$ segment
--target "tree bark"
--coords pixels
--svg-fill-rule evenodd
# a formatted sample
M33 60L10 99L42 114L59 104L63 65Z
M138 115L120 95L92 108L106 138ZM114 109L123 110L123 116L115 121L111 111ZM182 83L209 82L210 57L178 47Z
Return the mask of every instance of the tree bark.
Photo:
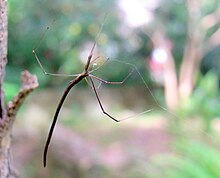
M166 52L168 57L163 66L164 74L163 73L164 78L165 98L167 106L169 110L174 111L180 107L182 103L190 97L193 91L199 73L199 69L202 59L210 50L219 45L220 33L219 27L211 36L207 37L207 31L218 24L219 24L220 20L220 11L218 7L211 13L203 17L202 8L203 2L200 0L186 0L186 6L188 14L188 23L187 36L184 48L184 52L182 60L180 67L179 74L175 68L175 60L172 54L172 48L169 48L169 43L166 42L167 40L166 34L164 32L165 27L162 25L159 26L152 36L152 40L154 43L155 47L159 47L163 48ZM158 38L158 33L160 34Z
M8 37L8 33L7 28L8 24L7 15L7 1L5 0L0 0L0 127L0 176L1 178L6 177L16 177L16 176L11 166L10 151L10 133L6 134L4 130L5 130L4 126L5 120L5 114L4 99L4 95L2 87L5 71L5 66L7 62L7 50L8 40L7 42Z
M2 86L3 81L5 72L4 69L7 62L7 56L8 36L8 32L7 30L8 26L7 9L7 1L5 0L0 0L0 119L3 119L5 112L3 108L4 108L4 102Z
M179 89L180 99L183 101L188 98L189 98L194 88L198 73L199 73L199 68L203 54L202 53L202 47L203 41L205 38L205 33L203 29L201 27L201 11L202 1L200 0L187 0L188 17L188 26L187 39L186 41L184 54L182 62L180 69L179 85Z
M32 75L27 71L24 71L21 76L22 80L22 86L18 94L5 106L4 101L4 92L2 87L5 73L5 68L7 61L8 34L8 28L7 5L7 0L0 0L0 178L17 178L18 176L12 164L11 153L11 129L14 122L17 111L23 102L25 98L31 91L38 86L37 80L36 76Z

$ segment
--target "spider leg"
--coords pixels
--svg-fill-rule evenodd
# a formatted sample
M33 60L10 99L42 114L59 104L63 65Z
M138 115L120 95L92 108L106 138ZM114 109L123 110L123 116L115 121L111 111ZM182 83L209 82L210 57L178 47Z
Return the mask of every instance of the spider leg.
M172 114L167 110L169 109L167 109L160 104L159 103L156 98L153 94L153 93L150 89L147 83L142 75L139 71L137 67L133 64L128 62L122 61L116 59L112 59L112 61L113 61L126 65L131 67L133 72L135 72L139 77L146 88L147 90L147 92L149 92L151 97L152 97L156 105L161 109L165 111L170 113L171 115L175 115L173 114Z
M104 27L105 20L107 16L107 14L105 14L104 18L97 34L91 50L87 59L87 62L84 69L86 71L88 71L92 58L93 54L93 52L97 43L98 39L99 38L102 31L103 25Z
M45 75L48 75L60 77L68 77L72 76L71 77L80 75L78 74L59 74L58 72L58 74L47 72L43 66L34 48L32 51L32 52L36 59L41 69Z
M122 81L118 82L110 82L102 79L98 77L91 74L88 75L90 76L88 76L90 80L91 85L90 85L94 91L96 97L98 101L100 107L103 113L113 120L117 122L119 122L132 118L136 116L142 115L152 111L154 109L149 109L145 111L141 112L137 114L132 115L119 120L115 118L105 111L105 110L98 95L98 93L94 83L92 79L93 78L100 81L101 82L105 83L106 84L123 84L130 76L135 70L138 70L134 68L130 71L130 72Z
M98 77L91 74L89 76L94 78L94 79L98 80L103 83L108 84L119 84L119 85L124 83L131 75L134 71L134 69L132 69L126 77L121 81L117 82L113 82L107 81Z
M150 109L137 114L133 115L130 116L119 120L115 118L105 111L105 110L98 95L98 93L96 89L93 81L91 76L88 76L89 78L93 89L96 97L98 101L100 107L103 113L104 114L108 116L110 118L116 122L120 122L134 117L138 115L141 115L152 111L154 109Z
M80 74L59 74L47 72L43 66L36 52L36 51L40 45L44 38L47 32L50 28L50 26L52 26L55 22L55 20L53 20L51 24L52 25L47 26L46 30L44 32L41 36L40 38L33 49L32 52L39 65L41 69L45 75L49 75L54 76L61 77L68 76L66 77L72 76L70 77L74 76L78 76Z
M91 81L90 83L86 77L85 80L86 82L90 88L91 89L93 90L93 88L91 84ZM100 80L98 84L94 84L96 85L96 89L99 89L102 83Z
M100 107L103 113L104 114L108 116L110 118L116 122L120 122L122 120L118 120L106 112L103 106L99 97L96 89L93 81L91 77L89 77L90 81L92 85L92 87L94 91L96 97L98 101Z

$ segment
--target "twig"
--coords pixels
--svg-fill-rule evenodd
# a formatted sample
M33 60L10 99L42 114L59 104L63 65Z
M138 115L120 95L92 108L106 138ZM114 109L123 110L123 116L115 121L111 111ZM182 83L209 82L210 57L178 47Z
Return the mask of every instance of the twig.
M37 87L38 87L38 83L37 78L36 76L31 74L27 71L23 71L21 75L22 86L18 94L10 101L8 103L6 110L7 115L5 123L5 129L8 130L13 123L15 119L15 116L19 108L22 104L24 100L28 95L31 92Z

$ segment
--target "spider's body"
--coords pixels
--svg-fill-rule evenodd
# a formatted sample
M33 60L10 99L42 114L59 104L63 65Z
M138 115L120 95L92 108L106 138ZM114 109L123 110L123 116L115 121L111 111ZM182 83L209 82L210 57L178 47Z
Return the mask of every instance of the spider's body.
M98 101L98 103L103 113L104 114L116 122L119 122L127 119L133 117L133 116L118 120L105 111L105 110L98 95L93 79L100 81L101 83L110 84L122 84L130 77L134 70L135 71L136 71L141 78L145 86L149 89L146 83L141 75L135 66L129 63L125 63L121 62L122 63L128 65L132 68L133 68L131 71L122 81L118 82L110 82L93 75L92 72L98 69L100 67L93 69L94 67L93 62L97 60L100 57L93 59L93 52L95 48L98 39L102 30L103 24L104 26L104 20L100 28L95 40L95 41L89 54L83 72L79 74L73 74L69 75L63 74L58 74L50 73L46 71L41 63L39 58L36 52L37 46L32 52L36 59L43 72L45 75L58 76L64 76L75 77L75 78L71 80L65 89L57 107L54 116L53 121L50 128L47 140L46 141L43 158L43 163L46 168L47 154L49 146L52 136L57 120L59 113L66 98L68 94L73 87L84 79L89 79L86 81L89 81L96 97ZM153 109L151 109L138 114L143 114L151 111ZM49 30L49 27L47 27L47 30ZM152 96L153 96L151 92L150 92Z
M89 55L87 59L86 66L85 64L84 71L80 74L74 74L70 75L60 74L56 74L50 73L46 71L41 63L39 58L35 51L36 49L37 48L33 49L33 51L32 52L36 59L42 70L45 75L60 76L72 76L76 77L72 80L70 82L64 91L64 92L57 107L56 111L54 115L53 121L49 131L48 137L46 142L44 151L43 160L44 168L46 165L47 155L48 149L57 120L59 113L66 98L69 92L72 88L74 86L84 79L87 78L88 78L91 84L91 86L94 91L102 112L113 120L117 122L119 122L122 120L118 120L116 119L105 111L99 98L96 88L92 79L93 78L100 81L100 82L108 84L122 84L128 77L131 73L122 81L120 82L109 82L102 79L98 77L91 74L93 70L89 70L92 69L91 63L97 59L98 58L96 58L92 60L93 56L93 52L95 48L97 41L97 40L100 35L104 22L104 20L96 37L96 38ZM49 30L49 27L47 27L47 30Z

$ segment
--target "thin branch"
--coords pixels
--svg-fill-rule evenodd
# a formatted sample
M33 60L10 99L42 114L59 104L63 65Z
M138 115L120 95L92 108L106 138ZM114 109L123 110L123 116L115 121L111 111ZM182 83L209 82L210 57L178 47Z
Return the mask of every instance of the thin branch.
M201 24L202 28L206 31L211 28L218 24L219 22L220 24L220 8L218 7L217 6L216 10L209 14L205 16L201 19Z
M22 104L24 100L28 95L31 92L37 87L38 87L37 77L36 76L31 74L27 71L25 71L21 73L22 86L18 94L10 101L9 102L6 109L6 115L7 113L5 120L2 120L0 123L0 128L3 129L1 132L0 138L2 138L6 133L9 129L13 123L15 119L15 116L19 108Z

